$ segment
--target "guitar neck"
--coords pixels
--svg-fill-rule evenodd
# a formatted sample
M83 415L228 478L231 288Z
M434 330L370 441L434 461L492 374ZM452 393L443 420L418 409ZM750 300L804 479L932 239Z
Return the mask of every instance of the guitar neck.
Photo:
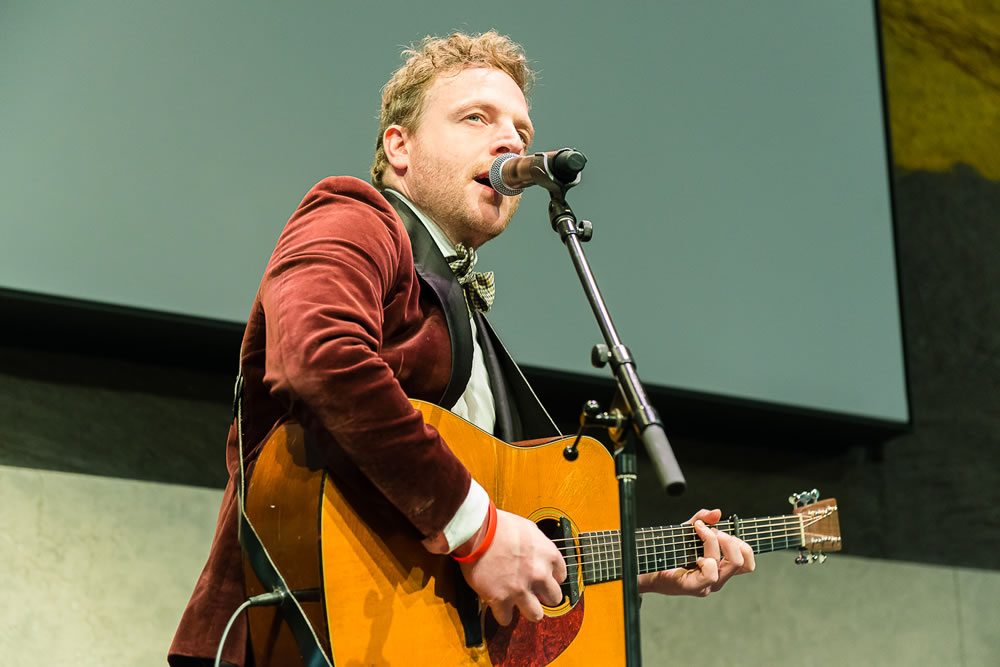
M681 567L693 567L702 553L702 542L691 525L675 525L640 529L636 531L637 565L640 574ZM756 554L799 547L803 545L804 523L800 514L774 517L720 521L715 527L728 533L739 537L749 544ZM581 567L585 585L621 579L622 567L620 530L580 533L577 539L577 547L566 557L569 568Z

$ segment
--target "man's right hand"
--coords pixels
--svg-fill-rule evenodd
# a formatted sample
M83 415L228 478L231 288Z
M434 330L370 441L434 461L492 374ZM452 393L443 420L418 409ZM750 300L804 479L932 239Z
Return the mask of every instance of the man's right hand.
M536 622L543 618L542 604L554 606L559 604L563 596L559 585L567 576L566 564L555 544L540 531L534 523L522 517L497 509L497 527L492 543L481 557L473 563L460 563L465 579L491 609L496 620L502 625L508 625L512 619L515 606L525 619Z

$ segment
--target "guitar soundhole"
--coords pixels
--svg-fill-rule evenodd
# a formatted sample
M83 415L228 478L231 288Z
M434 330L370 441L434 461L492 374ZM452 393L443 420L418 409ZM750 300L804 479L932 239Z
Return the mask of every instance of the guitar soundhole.
M577 561L571 523L564 517L557 518L545 518L535 522L541 532L554 542L560 550L567 562L567 578L561 585L563 597L557 605L545 607L548 612L564 613L578 601L580 588L578 579L579 569L576 565Z

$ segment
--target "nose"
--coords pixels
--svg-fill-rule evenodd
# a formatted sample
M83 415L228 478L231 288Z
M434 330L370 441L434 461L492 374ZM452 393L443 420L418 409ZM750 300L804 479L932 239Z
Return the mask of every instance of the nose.
M520 135L512 123L508 122L503 122L496 125L497 129L492 143L491 154L496 155L510 152L519 153L523 152L525 147Z

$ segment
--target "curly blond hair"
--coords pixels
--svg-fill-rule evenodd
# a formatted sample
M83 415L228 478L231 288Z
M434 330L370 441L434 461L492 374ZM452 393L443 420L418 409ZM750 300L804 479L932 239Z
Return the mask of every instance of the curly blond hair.
M493 30L473 36L457 32L446 38L425 37L419 46L404 50L402 54L407 59L404 65L395 72L383 89L379 128L374 162L371 168L372 183L379 188L384 187L383 177L389 165L383 144L384 131L391 125L399 125L413 132L417 129L422 115L426 93L439 73L457 72L469 67L493 67L508 74L526 96L536 76L528 64L521 46Z

